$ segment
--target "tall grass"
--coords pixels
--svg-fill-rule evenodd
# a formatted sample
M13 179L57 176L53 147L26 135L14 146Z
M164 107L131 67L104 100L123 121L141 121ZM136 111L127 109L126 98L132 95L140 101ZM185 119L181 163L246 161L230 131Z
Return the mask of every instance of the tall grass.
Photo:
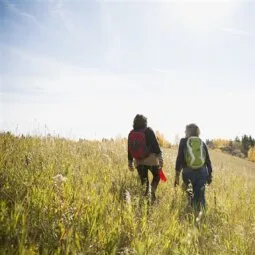
M136 172L129 172L127 165L126 144L123 140L102 142L82 141L76 142L58 138L15 137L5 133L0 135L0 254L186 254L255 254L255 165L249 162L216 152L211 152L214 169L214 175L213 184L207 188L207 210L199 224L195 222L194 214L187 211L187 201L180 188L174 190L173 185L174 171L173 166L177 151L169 149L164 151L165 161L165 171L168 179L167 183L160 183L157 191L158 203L150 205L141 196L142 192ZM67 179L61 182L52 177L62 174ZM124 199L128 190L131 200Z

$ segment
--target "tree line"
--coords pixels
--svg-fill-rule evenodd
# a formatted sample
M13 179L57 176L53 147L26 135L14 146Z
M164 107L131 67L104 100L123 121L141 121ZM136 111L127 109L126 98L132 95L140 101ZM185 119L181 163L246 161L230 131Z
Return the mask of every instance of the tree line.
M241 138L237 137L233 140L221 139L213 139L211 140L207 139L206 142L207 146L212 149L219 149L234 156L240 157L243 158L248 158L248 160L255 162L255 139L250 135L243 135Z

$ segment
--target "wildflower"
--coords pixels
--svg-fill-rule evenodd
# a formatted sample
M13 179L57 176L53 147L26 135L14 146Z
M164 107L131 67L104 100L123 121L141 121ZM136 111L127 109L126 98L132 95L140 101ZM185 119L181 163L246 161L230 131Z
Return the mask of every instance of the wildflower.
M55 184L60 185L61 185L61 184L66 182L67 178L65 177L61 174L57 174L57 175L53 177L53 179L55 183Z
M200 211L196 219L196 222L199 223L203 215L203 213L204 212Z
M130 206L131 202L131 196L128 190L126 190L125 193L125 199L128 205L129 204Z

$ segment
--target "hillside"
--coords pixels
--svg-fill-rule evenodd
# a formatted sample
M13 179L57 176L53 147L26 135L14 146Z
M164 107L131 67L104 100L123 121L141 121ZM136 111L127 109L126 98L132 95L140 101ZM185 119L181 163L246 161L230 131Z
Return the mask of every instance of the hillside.
M128 171L127 166L126 143L120 140L100 142L82 141L77 142L49 137L45 138L22 137L18 138L8 134L0 134L0 254L153 254L255 254L255 164L248 161L230 156L217 151L211 151L211 157L214 168L213 184L207 188L207 195L208 207L206 213L199 223L195 224L194 215L186 209L186 199L180 188L173 189L174 167L176 151L172 149L165 150L165 172L169 181L160 184L158 190L158 203L152 206L140 198L141 189L136 174ZM130 198L125 200L126 191L130 193Z
M222 169L228 167L226 168L232 169L233 173L238 174L245 175L243 176L254 178L255 176L255 165L254 163L247 160L248 159L243 159L233 156L221 152L216 150L211 150L210 153L212 160L215 164L215 166L219 168L218 170ZM221 167L218 165L222 165Z

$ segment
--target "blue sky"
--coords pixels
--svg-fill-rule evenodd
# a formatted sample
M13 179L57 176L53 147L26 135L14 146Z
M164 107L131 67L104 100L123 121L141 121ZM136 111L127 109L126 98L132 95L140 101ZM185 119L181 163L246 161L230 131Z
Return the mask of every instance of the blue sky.
M255 25L255 2L250 1L142 1L34 0L14 1L0 0L0 97L0 129L18 133L43 134L48 132L74 138L94 138L126 136L132 126L132 120L136 113L142 113L147 116L149 125L155 130L160 130L172 142L176 134L182 136L186 123L195 122L200 126L203 138L211 138L220 137L233 138L237 135L250 134L255 137L254 103L255 91Z

